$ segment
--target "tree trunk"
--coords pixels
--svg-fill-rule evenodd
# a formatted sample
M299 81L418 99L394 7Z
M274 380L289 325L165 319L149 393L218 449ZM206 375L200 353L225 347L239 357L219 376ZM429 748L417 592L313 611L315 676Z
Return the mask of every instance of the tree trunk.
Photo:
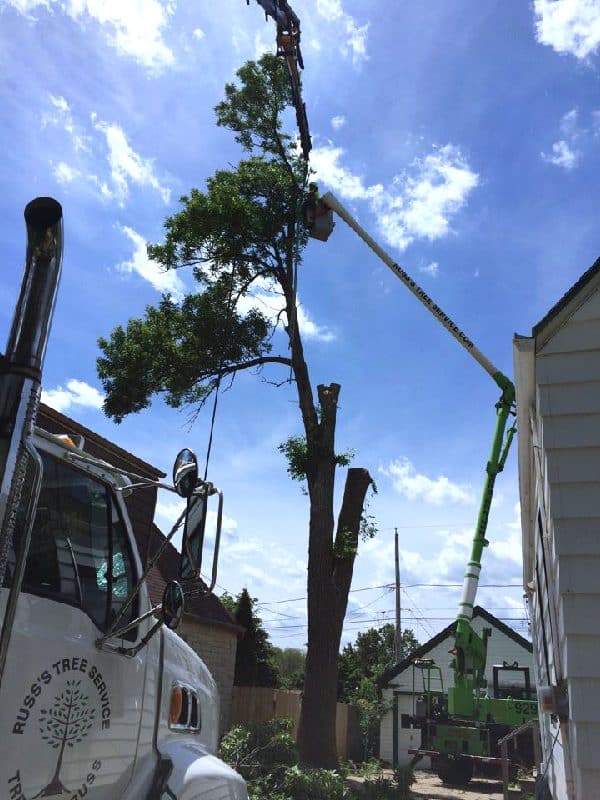
M338 765L336 742L337 678L337 662L342 630L356 551L365 496L371 481L368 471L363 469L350 469L347 475L344 495L334 546L332 525L326 530L319 523L320 512L332 522L332 497L328 518L326 509L318 508L322 499L318 483L311 497L311 518L310 535L313 548L309 547L308 578L308 647L304 688L298 736L298 747L301 761L314 767L334 768Z
M293 258L291 249L287 255L287 272L283 271L278 278L285 292L292 363L307 444L306 476L310 501L309 541L307 581L308 640L304 688L298 734L298 748L301 762L314 767L334 768L338 765L336 742L337 660L356 547L351 556L337 557L337 543L348 524L352 530L350 541L357 542L364 499L370 480L367 470L349 470L334 551L334 525L335 433L340 385L318 386L319 414L315 407L311 385L295 314L296 298L292 289Z

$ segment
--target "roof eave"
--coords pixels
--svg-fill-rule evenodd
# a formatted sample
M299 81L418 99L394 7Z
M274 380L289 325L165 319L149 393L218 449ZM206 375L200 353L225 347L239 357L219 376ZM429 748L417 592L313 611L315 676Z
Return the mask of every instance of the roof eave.
M568 320L582 304L586 302L592 294L600 288L600 258L598 258L590 268L577 280L563 296L533 328L532 334L536 341L536 347L539 352L545 345Z
M526 337L515 334L513 341L513 356L516 393L518 441L518 467L523 560L523 580L524 586L530 581L533 567L535 510L533 506L535 494L531 421L531 414L535 412L535 358L536 340L532 337Z

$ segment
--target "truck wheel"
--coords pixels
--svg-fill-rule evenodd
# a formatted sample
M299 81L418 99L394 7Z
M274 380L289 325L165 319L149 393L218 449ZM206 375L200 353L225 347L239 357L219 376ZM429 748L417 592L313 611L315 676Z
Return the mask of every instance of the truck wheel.
M473 762L471 758L464 758L451 759L447 758L438 760L437 765L437 775L444 784L449 785L463 786L468 784L473 775Z

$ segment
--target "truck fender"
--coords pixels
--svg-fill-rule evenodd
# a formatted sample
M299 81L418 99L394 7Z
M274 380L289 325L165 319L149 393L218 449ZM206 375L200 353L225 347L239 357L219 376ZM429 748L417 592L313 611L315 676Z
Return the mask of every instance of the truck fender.
M171 762L172 768L160 795L161 800L248 800L246 785L242 777L222 761L213 755L198 741L188 738L180 740L172 740L161 746L161 756Z

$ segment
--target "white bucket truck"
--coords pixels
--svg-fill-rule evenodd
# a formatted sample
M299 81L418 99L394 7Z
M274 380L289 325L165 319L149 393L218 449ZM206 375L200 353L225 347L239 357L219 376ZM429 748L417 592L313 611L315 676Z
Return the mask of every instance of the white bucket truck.
M123 498L129 491L143 491L150 481L123 472L85 453L75 441L35 428L42 365L58 283L62 253L62 209L52 198L37 198L25 210L28 241L25 275L5 355L0 358L0 749L0 799L29 800L43 797L105 800L248 800L244 780L215 756L218 736L218 697L215 683L202 661L174 632L183 612L184 594L178 581L167 584L162 604L153 609L144 579L153 564L143 568ZM184 544L180 575L187 591L207 591L198 579L208 496L219 495L219 519L223 497L212 485L198 480L197 459L186 449L176 458L171 489L187 499L187 508L178 522L184 525ZM219 535L212 563L215 582Z

